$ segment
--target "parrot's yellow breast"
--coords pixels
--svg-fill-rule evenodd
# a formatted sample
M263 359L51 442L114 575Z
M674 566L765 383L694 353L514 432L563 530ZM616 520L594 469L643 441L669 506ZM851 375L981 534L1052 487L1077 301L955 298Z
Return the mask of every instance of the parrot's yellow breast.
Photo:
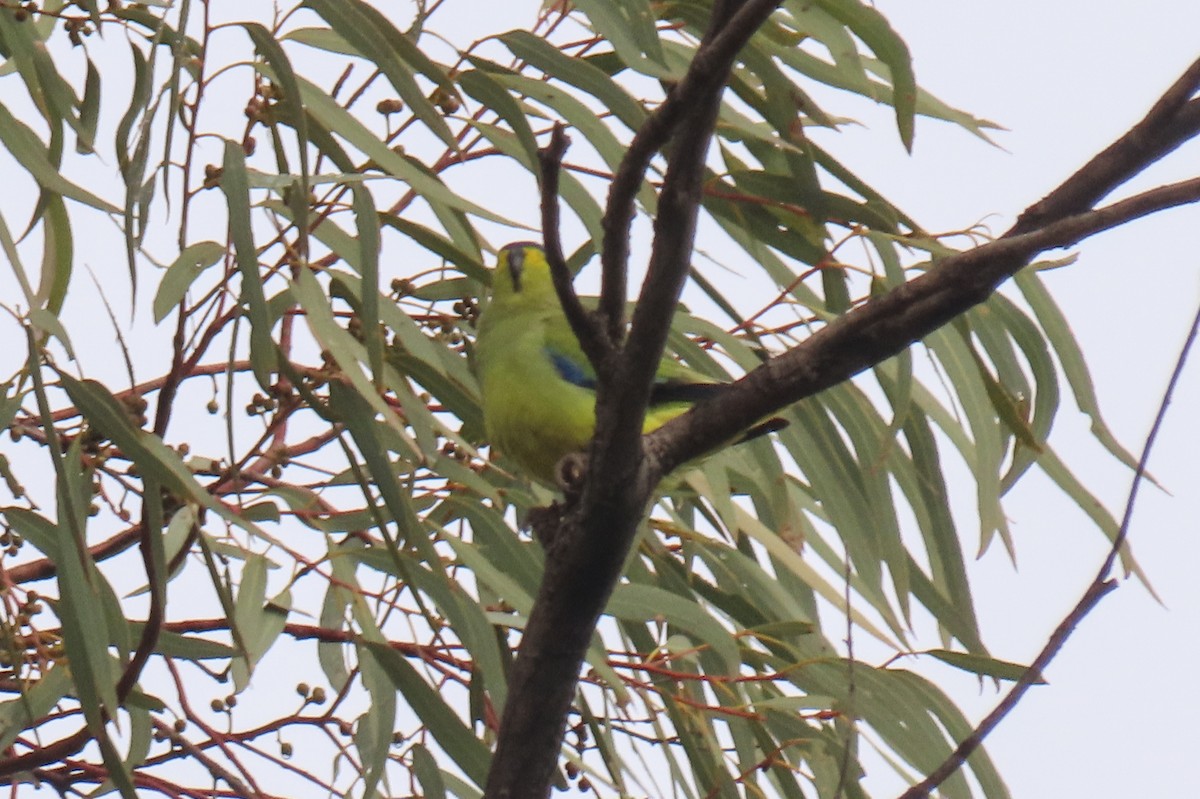
M595 428L594 392L563 380L545 346L545 320L534 314L521 314L508 319L497 320L481 339L482 345L479 353L480 375L487 434L493 446L538 479L554 483L554 466L565 455L586 448Z

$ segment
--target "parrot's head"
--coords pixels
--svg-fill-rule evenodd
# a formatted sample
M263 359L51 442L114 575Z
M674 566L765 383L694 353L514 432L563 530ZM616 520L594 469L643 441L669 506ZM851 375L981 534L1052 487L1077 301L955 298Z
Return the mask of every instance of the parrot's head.
M516 242L502 247L499 252L492 285L493 301L515 303L526 305L539 305L547 302L558 304L548 262L541 246L530 242Z

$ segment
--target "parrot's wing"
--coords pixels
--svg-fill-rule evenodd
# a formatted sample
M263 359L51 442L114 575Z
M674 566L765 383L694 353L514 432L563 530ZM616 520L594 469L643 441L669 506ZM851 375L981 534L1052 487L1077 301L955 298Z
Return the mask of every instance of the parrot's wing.
M692 369L671 358L664 358L660 363L657 370L650 400L650 405L686 403L690 404L713 397L725 389L725 384L715 381L711 378Z
M550 359L560 377L571 384L594 391L596 386L596 374L590 362L582 350L577 339L566 318L558 308L556 313L547 314L543 321L544 339L543 344L546 356Z
M565 317L558 315L545 319L545 351L560 377L571 384L591 390L596 388L596 376L595 371L580 346ZM669 358L664 358L659 365L651 391L650 406L670 404L691 404L714 396L723 390L724 385Z

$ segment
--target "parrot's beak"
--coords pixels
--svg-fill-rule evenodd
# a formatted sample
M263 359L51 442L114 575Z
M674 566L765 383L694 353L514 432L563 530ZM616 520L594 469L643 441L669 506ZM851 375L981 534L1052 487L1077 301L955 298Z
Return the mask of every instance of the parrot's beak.
M513 291L518 294L521 290L521 280L523 272L524 264L525 251L523 247L515 247L510 249L507 255L509 271L513 286Z

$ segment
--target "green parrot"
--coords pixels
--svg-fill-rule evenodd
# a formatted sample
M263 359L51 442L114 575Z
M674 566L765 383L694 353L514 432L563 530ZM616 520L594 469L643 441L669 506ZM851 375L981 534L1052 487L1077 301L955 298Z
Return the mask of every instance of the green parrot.
M480 316L475 345L475 366L481 385L486 432L491 444L536 479L555 486L555 467L565 455L585 450L594 433L596 375L571 328L559 302L544 251L537 243L517 242L501 248L494 273L491 300ZM723 390L724 385L667 357L659 365L642 429L647 434L688 410L692 405ZM770 420L748 432L742 440L780 428L782 420Z

